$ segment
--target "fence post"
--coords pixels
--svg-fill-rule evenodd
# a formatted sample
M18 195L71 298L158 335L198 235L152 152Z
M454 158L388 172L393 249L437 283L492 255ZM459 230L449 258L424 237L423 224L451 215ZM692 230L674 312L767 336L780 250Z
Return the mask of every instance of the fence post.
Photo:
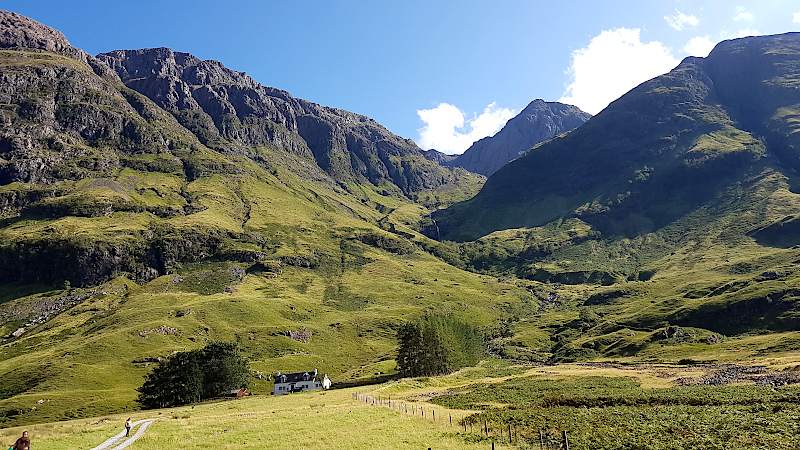
M509 444L513 443L512 442L512 428L510 424L509 424L508 428Z
M488 438L488 421L485 420L485 433Z
M569 450L569 445L567 436L567 432L565 430L561 433L563 433L563 440L564 442L565 450Z
M543 434L541 429L539 430L540 438L540 446L541 450L544 450L544 439Z

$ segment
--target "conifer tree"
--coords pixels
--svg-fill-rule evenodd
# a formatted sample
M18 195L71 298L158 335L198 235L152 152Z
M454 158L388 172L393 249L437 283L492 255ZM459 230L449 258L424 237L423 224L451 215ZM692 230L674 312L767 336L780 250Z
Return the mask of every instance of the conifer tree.
M483 346L483 337L478 329L451 316L434 315L423 317L414 322L405 323L398 329L398 350L397 363L400 373L404 376L423 376L450 373L463 367L476 364L484 353Z

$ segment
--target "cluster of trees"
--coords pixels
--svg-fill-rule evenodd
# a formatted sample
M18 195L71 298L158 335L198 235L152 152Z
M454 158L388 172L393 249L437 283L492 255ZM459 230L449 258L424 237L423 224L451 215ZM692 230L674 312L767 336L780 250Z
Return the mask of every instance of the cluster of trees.
M461 321L452 316L434 315L426 315L414 322L409 322L401 326L398 331L398 338L399 344L397 361L398 369L403 376L427 376L451 373L461 368L475 365L485 353L484 340L483 336L479 329Z
M233 390L247 388L251 380L252 376L247 360L242 356L236 343L214 342L203 348L177 354L161 362L146 376L145 383L138 389L139 395L137 401L145 409L179 406L207 399L221 397Z

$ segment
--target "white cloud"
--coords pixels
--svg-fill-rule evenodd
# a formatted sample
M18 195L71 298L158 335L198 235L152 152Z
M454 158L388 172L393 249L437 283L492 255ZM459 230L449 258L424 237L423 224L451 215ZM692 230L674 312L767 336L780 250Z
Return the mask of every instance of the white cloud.
M472 119L467 120L464 113L455 106L445 103L440 103L436 108L430 109L418 110L417 114L426 125L418 130L420 137L418 144L425 149L435 149L444 153L453 154L461 154L476 141L488 136L492 136L498 131L516 114L513 110L506 108L500 108L494 103L488 105L480 115L474 114Z
M640 42L640 29L620 29L608 30L593 38L587 47L572 52L572 65L568 71L571 81L559 102L575 105L590 113L595 114L605 108L609 103L644 81L667 72L676 66L679 61L672 56L668 48L656 41L645 43Z
M744 7L739 6L735 8L736 15L734 17L734 21L753 21L755 16L751 13L746 11Z
M793 22L796 23L800 23L800 12L796 13L793 13Z
M689 56L706 57L708 55L715 45L715 43L709 39L709 36L698 36L690 39L683 49L685 53Z
M681 12L676 9L676 15L672 16L666 16L663 18L667 21L668 25L676 30L680 31L686 28L687 25L694 26L698 25L698 19L693 15L687 15Z
M759 33L757 29L756 29L742 29L744 30L739 30L737 34L737 37L742 38L740 37L757 36Z

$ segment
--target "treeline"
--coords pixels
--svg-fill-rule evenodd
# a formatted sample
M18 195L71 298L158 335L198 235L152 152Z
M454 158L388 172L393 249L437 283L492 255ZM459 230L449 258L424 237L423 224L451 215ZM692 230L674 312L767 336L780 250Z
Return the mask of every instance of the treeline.
M248 388L252 376L248 362L241 354L236 343L214 342L201 349L179 353L159 363L146 377L144 384L136 390L140 393L136 401L146 409L179 406L207 399L221 397L233 390Z
M483 336L479 329L450 316L436 315L426 315L416 321L407 323L401 326L398 331L398 338L399 344L397 362L399 372L404 376L425 376L451 373L461 368L475 365L485 353Z

